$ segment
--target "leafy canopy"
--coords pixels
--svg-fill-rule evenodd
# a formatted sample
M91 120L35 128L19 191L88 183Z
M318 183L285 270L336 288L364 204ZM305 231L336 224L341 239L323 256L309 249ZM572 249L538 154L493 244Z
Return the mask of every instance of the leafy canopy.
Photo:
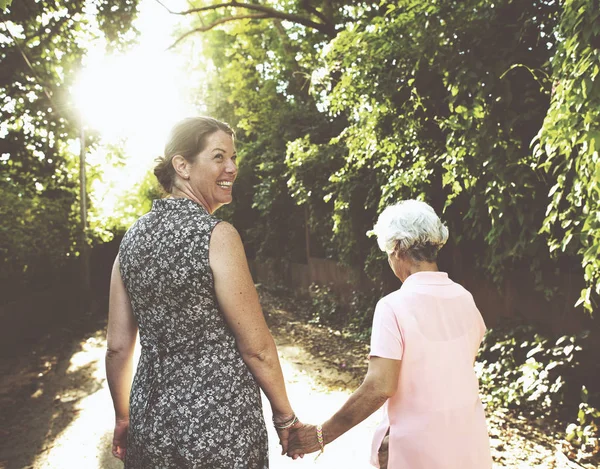
M0 31L0 158L0 196L5 202L0 209L2 235L0 245L0 281L15 295L31 286L42 286L78 252L77 157L78 150L76 140L79 134L79 119L70 99L68 90L74 79L91 40L103 33L114 47L125 47L129 38L125 35L137 11L137 2L132 0L96 0L92 2L81 0L38 1L21 0L12 4L1 14Z
M232 122L238 128L243 154L238 203L231 212L248 238L251 251L267 257L282 256L301 261L307 255L326 256L361 267L366 263L374 276L380 275L381 255L366 234L382 207L404 197L427 199L451 226L451 248L460 253L464 269L483 273L498 286L511 281L517 289L539 291L541 303L554 298L552 305L573 304L582 287L581 304L592 312L600 286L598 258L598 135L598 7L594 0L512 2L384 0L380 2L340 1L291 1L264 6L237 2L214 4L194 1L184 14L199 15L196 31L211 31L203 37L205 52L216 70L201 92L209 112ZM306 19L332 25L329 32L307 23ZM574 278L565 289L563 272Z

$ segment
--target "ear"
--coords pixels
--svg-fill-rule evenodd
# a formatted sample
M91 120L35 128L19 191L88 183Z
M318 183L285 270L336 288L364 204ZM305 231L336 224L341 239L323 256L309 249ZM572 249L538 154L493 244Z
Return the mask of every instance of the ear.
M402 260L406 258L406 254L396 249L391 255L397 260Z
M183 156L179 155L175 155L171 161L174 169L178 176L183 179L188 180L190 176L189 175L189 163Z

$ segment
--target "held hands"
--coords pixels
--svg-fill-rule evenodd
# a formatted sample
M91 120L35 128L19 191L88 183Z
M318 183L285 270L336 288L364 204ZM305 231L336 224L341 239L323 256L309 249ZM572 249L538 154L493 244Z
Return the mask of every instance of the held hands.
M302 424L293 413L291 414L280 414L273 417L273 423L278 434L281 447L282 445L282 455L285 455L287 451L290 432L292 432L297 428L301 428Z
M303 457L304 454L311 453L322 449L317 436L317 426L307 424L293 429L290 433L287 448L287 455L295 460L298 456Z
M129 423L129 419L117 419L115 425L113 439L112 452L113 456L123 461L124 461L126 455L127 439Z

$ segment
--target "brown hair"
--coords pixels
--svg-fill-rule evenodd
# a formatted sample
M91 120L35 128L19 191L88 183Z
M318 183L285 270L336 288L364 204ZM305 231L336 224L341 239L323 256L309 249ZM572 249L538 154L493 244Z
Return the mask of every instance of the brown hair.
M171 193L174 185L176 173L172 163L173 156L180 155L190 162L194 161L196 156L205 148L207 137L212 134L220 130L234 137L235 135L233 130L228 124L209 117L193 117L184 119L176 124L172 129L168 140L164 150L164 155L156 159L156 165L154 169L154 174L163 188L167 193Z

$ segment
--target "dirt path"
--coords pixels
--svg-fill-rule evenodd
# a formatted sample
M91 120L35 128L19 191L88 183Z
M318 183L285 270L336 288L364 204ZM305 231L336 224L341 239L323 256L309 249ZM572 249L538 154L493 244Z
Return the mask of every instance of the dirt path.
M4 424L0 432L0 468L5 469L118 469L123 465L110 455L113 418L112 407L105 379L104 362L105 339L103 321L93 321L89 319L80 321L87 327L77 326L55 330L31 349L9 356L4 356L0 362L0 410ZM262 298L268 320L277 342L292 404L302 420L314 423L322 421L338 409L360 382L366 369L367 348L365 344L354 342L334 331L305 324L296 302L290 302L263 292ZM553 446L551 436L525 422L514 421L502 414L490 415L490 432L496 467L558 469L582 467L566 460ZM271 468L277 469L309 467L367 469L371 435L380 415L375 414L328 447L326 452L315 462L312 454L299 461L292 461L279 455L275 434L269 427ZM265 408L265 418L270 421L270 411Z

